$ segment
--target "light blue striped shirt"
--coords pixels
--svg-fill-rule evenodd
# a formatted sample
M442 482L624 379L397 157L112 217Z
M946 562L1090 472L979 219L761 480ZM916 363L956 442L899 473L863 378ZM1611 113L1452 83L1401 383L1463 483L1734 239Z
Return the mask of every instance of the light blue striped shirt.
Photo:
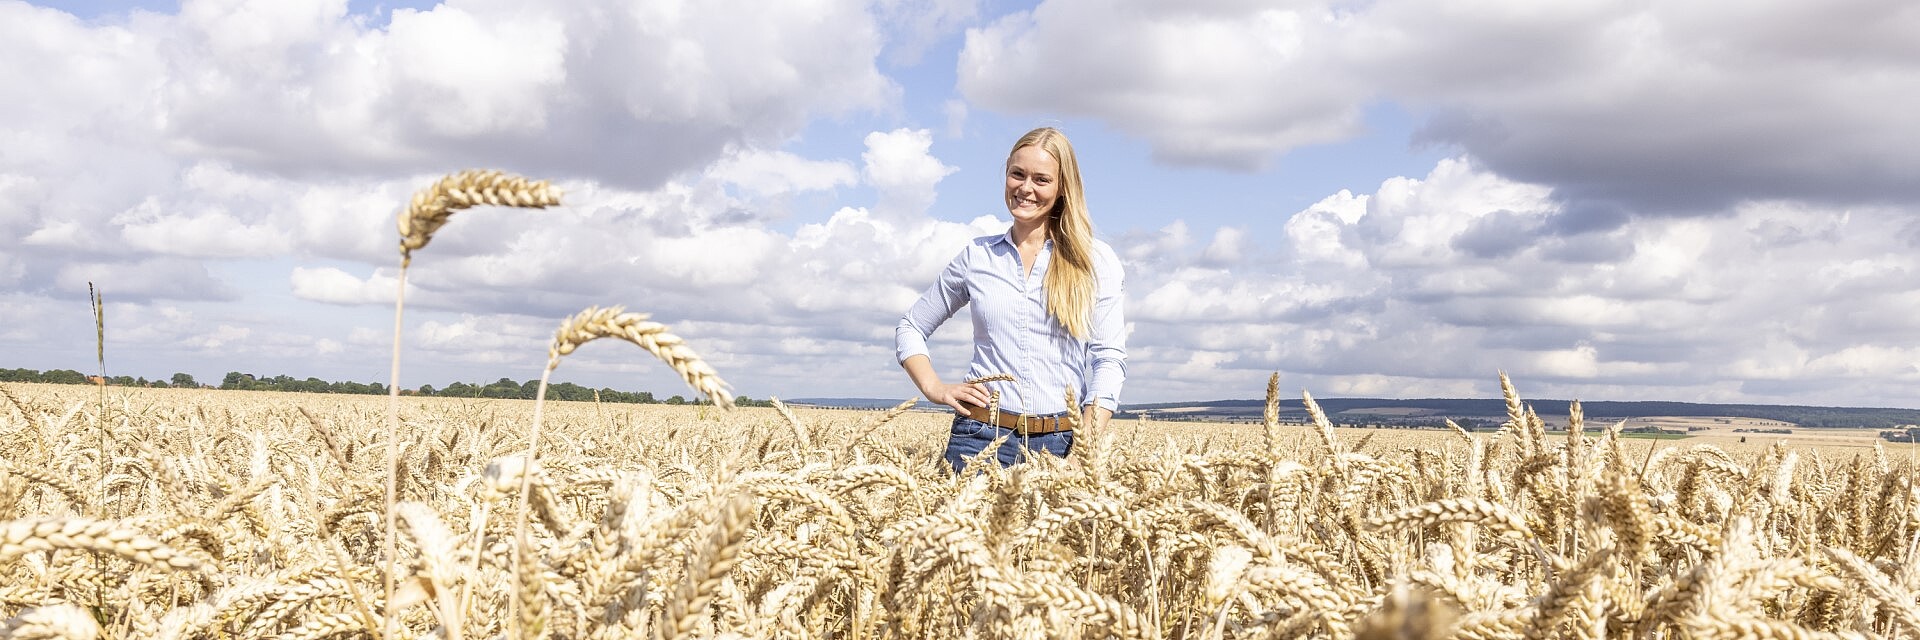
M1123 270L1116 253L1104 241L1092 240L1096 287L1088 340L1075 339L1062 325L1048 318L1044 282L1051 260L1052 243L1049 239L1037 255L1031 274L1025 274L1010 234L975 238L951 263L901 319L896 330L896 360L928 354L926 338L964 306L970 308L974 334L969 379L1010 373L1017 381L986 383L990 390L1001 392L1000 409L1011 413L1050 414L1066 411L1065 391L1071 386L1082 404L1091 403L1116 411L1125 377L1126 335L1123 308Z

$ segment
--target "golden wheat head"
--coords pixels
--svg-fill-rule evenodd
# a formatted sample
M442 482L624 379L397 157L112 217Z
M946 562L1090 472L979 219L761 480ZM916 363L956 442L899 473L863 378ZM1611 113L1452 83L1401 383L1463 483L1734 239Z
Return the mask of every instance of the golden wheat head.
M581 345L598 338L617 338L634 344L650 352L674 369L690 387L704 394L717 405L727 409L733 408L731 391L713 368L706 363L679 337L668 332L667 326L648 320L648 314L625 312L622 306L605 307L591 307L564 321L556 333L550 349L549 370L557 365L560 357L571 353Z
M467 170L447 176L415 194L410 204L398 217L398 229L401 236L401 251L403 258L410 258L410 253L427 245L433 234L443 226L454 211L480 205L489 205L531 208L542 208L559 205L562 192L545 181L534 181L497 171Z

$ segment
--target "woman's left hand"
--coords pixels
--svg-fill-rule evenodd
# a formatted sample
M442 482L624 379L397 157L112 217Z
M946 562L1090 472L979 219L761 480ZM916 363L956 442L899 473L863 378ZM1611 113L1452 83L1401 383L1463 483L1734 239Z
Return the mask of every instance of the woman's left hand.
M1113 412L1097 405L1085 405L1082 410L1082 424L1089 425L1095 430L1107 427Z

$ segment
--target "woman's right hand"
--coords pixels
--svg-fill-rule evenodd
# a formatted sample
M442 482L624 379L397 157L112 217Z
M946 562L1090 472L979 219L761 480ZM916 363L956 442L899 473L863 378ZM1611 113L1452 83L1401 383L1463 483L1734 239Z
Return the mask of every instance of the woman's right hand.
M991 401L991 394L983 384L952 384L937 382L929 388L923 390L923 394L929 401L951 407L963 415L970 414L974 409L988 406Z

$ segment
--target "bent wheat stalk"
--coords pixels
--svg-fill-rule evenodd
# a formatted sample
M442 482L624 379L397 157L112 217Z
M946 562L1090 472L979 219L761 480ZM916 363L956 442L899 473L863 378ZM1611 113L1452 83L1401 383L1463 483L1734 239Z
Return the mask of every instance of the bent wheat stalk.
M384 602L392 603L396 560L396 518L398 450L397 446L400 355L406 276L414 250L424 248L455 211L480 205L541 208L560 205L561 192L545 181L532 181L497 171L467 170L445 177L415 194L407 207L398 216L401 261L396 280L396 303L387 418L384 553L387 567L384 583ZM383 617L382 637L392 635L393 612L389 611ZM451 640L460 640L461 629L451 629Z
M729 386L677 336L668 332L666 326L649 320L647 314L626 312L622 306L591 307L563 321L555 335L549 351L549 360L543 372L536 393L533 422L526 456L527 472L522 475L516 503L515 540L518 549L526 550L529 498L544 416L544 399L552 373L559 365L562 357L571 353L585 343L601 338L617 338L639 346L668 364L694 389L704 394L718 406L729 411L734 407ZM516 588L510 620L518 620L521 604Z
M563 322L550 349L549 372L557 367L561 356L570 354L581 345L599 338L617 338L634 344L653 354L674 369L691 388L704 394L718 406L731 411L733 404L730 389L713 368L706 363L679 337L668 332L666 326L649 320L647 314L625 312L622 306L605 307L591 307Z

